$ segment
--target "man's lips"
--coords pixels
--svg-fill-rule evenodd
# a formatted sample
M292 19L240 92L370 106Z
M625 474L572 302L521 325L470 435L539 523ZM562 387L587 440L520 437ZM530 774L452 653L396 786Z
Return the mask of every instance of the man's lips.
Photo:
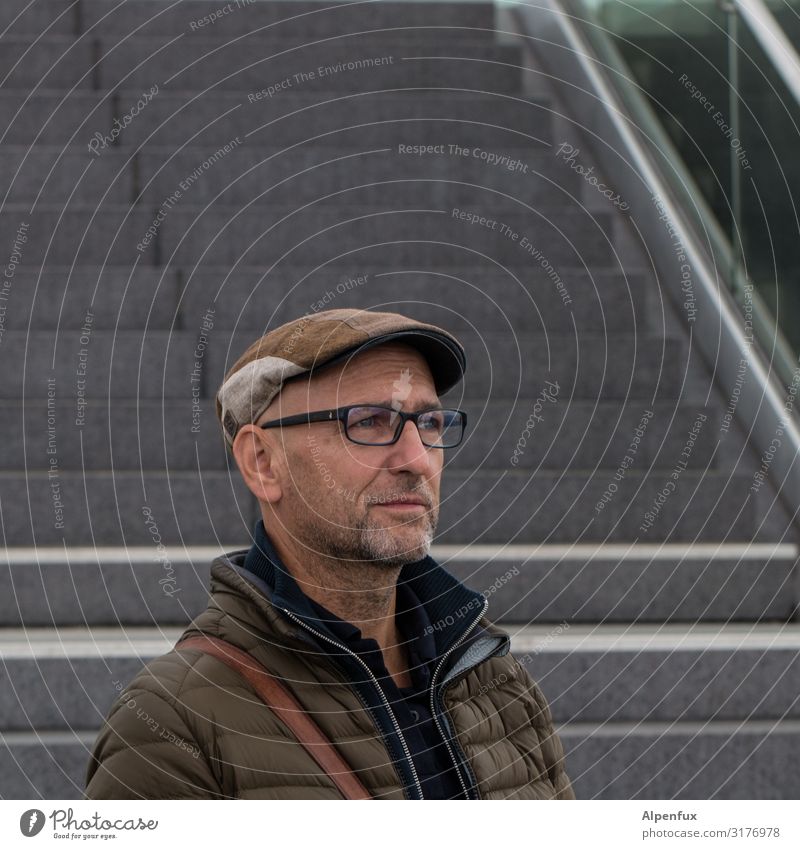
M397 508L405 508L420 507L427 509L429 505L423 500L417 497L409 497L405 498L397 498L382 500L377 500L373 502L373 506L379 506Z

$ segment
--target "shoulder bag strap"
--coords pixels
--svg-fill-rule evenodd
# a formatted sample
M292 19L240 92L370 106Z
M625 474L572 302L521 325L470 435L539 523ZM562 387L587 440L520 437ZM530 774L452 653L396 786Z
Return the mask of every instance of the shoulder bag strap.
M346 799L370 799L370 794L315 722L283 684L247 652L222 639L208 635L195 635L180 641L174 649L193 649L212 655L240 674L252 687L261 699L289 728L299 742L334 783Z

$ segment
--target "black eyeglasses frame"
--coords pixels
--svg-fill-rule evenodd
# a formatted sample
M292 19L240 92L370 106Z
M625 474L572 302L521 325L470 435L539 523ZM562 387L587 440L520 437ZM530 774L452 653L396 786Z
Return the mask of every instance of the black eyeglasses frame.
M362 404L349 405L337 408L310 412L286 417L258 425L263 429L338 420L342 422L347 439L355 444L378 447L395 444L399 439L405 427L406 421L413 421L420 435L420 440L425 447L442 449L455 447L462 443L467 424L467 413L461 410L449 408L434 408L421 410L414 412L406 412L377 404ZM400 422L392 439L386 442L376 443L365 443L352 438L347 425L347 420L350 410L359 408L371 408L387 410L396 414ZM424 442L418 427L418 416L432 412L449 412L458 414L461 418L461 439L453 445L430 445Z

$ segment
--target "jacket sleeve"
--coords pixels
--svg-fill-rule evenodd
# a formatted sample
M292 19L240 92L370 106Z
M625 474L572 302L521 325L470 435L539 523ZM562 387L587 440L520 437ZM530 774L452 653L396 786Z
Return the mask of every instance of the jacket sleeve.
M87 772L86 797L90 799L180 799L224 797L207 758L187 725L176 710L166 699L146 689L136 688L127 690L114 705L103 728L97 738Z
M539 734L540 744L549 778L555 790L554 799L576 799L572 785L565 770L563 745L554 727L548 702L539 687L522 665L518 663L521 680L525 683L533 713L531 721Z

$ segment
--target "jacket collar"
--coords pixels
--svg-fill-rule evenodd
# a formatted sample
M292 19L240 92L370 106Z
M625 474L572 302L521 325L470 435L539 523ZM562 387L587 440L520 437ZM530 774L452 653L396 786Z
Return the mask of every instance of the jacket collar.
M466 587L431 557L427 556L421 560L404 566L398 580L406 582L423 605L430 621L438 657L443 655L463 637L485 606L484 595ZM230 553L225 559L240 575L257 586L275 607L288 610L318 630L324 628L305 594L280 559L266 531L263 520L258 520L254 530L254 543L248 551ZM472 645L479 640L488 649L485 639L490 636L492 654L504 644L507 651L509 641L506 634L485 622L474 629L465 645Z

